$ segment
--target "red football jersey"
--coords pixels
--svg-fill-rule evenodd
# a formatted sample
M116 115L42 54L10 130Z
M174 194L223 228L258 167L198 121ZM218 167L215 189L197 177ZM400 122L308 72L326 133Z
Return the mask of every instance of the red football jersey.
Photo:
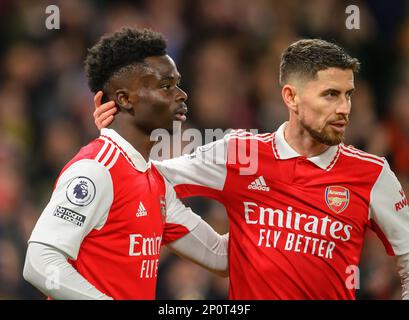
M357 271L366 228L374 229L383 242L389 255L400 255L409 252L409 212L408 203L401 186L384 158L377 157L343 144L331 147L320 155L309 158L301 156L288 145L284 138L285 123L274 133L256 135L243 131L236 131L217 141L199 148L195 153L155 164L164 176L173 184L180 197L201 195L213 198L225 205L230 225L229 255L230 299L354 299L358 275Z
M143 157L131 145L112 129L103 129L100 137L83 148L63 169L56 183L51 199L36 225L29 241L48 244L61 250L67 254L73 267L86 279L100 291L115 299L155 299L157 271L161 245L171 242L185 235L199 223L200 218L178 200L172 187L163 178L153 165L146 163Z

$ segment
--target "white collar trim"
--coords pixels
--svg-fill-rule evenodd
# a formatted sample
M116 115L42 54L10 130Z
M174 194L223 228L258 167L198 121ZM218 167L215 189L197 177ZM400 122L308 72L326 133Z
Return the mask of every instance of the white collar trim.
M145 172L150 166L151 161L146 162L142 155L127 141L114 130L107 128L103 128L101 131L101 138L114 144L121 152L124 156L137 170L141 172Z
M294 158L302 156L292 148L287 142L284 137L284 131L286 126L288 122L283 123L274 134L273 143L273 153L277 159L285 160ZM329 148L321 154L307 159L322 169L328 171L332 169L338 158L340 153L340 146L336 145Z

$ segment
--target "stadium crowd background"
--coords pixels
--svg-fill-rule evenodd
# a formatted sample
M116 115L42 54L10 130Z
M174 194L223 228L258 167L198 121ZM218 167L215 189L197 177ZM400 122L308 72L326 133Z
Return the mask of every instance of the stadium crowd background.
M21 278L27 242L34 225L51 194L54 182L63 165L85 144L99 135L93 123L93 100L84 77L83 64L87 49L105 32L111 32L125 25L152 28L165 34L168 40L168 52L174 58L183 77L182 86L189 95L189 120L184 127L209 128L259 128L261 132L274 131L288 116L282 101L278 84L279 54L292 42L302 37L318 37L336 41L361 60L363 69L357 79L350 125L347 131L347 143L387 158L409 195L409 0L380 1L292 0L284 1L262 0L205 0L83 1L79 0L59 1L0 0L0 283L0 299L41 299L45 298ZM208 272L163 250L159 272L158 299L223 299L227 297L228 280L213 276ZM400 283L393 258L389 257L374 233L370 230L361 260L358 299L400 299ZM229 229L223 207L215 202L195 198L186 202L222 234ZM45 8L52 3L60 8L61 30L47 30L45 26ZM345 26L347 4L357 4L360 10L360 30L348 30Z

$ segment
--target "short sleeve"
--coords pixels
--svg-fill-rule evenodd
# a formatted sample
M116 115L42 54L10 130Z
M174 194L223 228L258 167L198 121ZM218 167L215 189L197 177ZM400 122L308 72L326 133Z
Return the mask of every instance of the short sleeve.
M29 242L39 242L53 246L61 250L75 260L82 242L89 232L93 230L102 228L107 218L113 199L113 186L111 177L109 171L97 161L88 159L84 159L74 163L63 172L59 178L49 202L43 211L30 237Z
M166 219L164 229L163 240L163 244L165 245L182 237L188 233L192 230L198 225L201 220L201 218L196 214L188 207L187 207L177 198L174 190L170 183L164 179L166 186Z
M389 255L401 255L409 252L409 212L408 201L405 195L402 187L395 175L390 168L386 160L384 166L371 192L370 209L369 216L371 220L370 226L378 235L384 244Z

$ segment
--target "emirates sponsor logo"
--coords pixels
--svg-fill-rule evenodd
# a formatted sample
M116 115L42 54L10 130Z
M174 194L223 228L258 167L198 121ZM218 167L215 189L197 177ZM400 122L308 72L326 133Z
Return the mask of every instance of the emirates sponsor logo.
M138 258L137 267L139 271L140 278L156 278L158 269L159 259L158 260L161 246L162 236L157 236L154 232L152 236L147 236L139 234L129 234L129 256L134 257L139 257L143 259L139 260Z
M309 233L324 236L329 236L334 239L345 241L350 240L351 234L352 226L341 222L333 220L327 216L319 218L314 215L308 215L304 213L295 212L291 206L288 206L287 210L260 207L255 202L243 202L244 206L244 213L246 224L254 224L279 227L291 230L303 231Z
M259 226L259 239L257 245L259 247L276 249L282 251L287 251L312 255L328 259L333 259L333 254L337 244L334 239L345 242L350 240L351 236L352 226L330 218L327 216L320 218L314 215L310 215L294 211L292 207L288 206L286 210L267 208L262 207L253 202L243 202L244 206L244 216L246 224Z
M159 254L161 245L162 237L160 236L156 236L155 234L151 237L147 237L140 234L130 234L129 237L130 237L129 256L154 256Z

